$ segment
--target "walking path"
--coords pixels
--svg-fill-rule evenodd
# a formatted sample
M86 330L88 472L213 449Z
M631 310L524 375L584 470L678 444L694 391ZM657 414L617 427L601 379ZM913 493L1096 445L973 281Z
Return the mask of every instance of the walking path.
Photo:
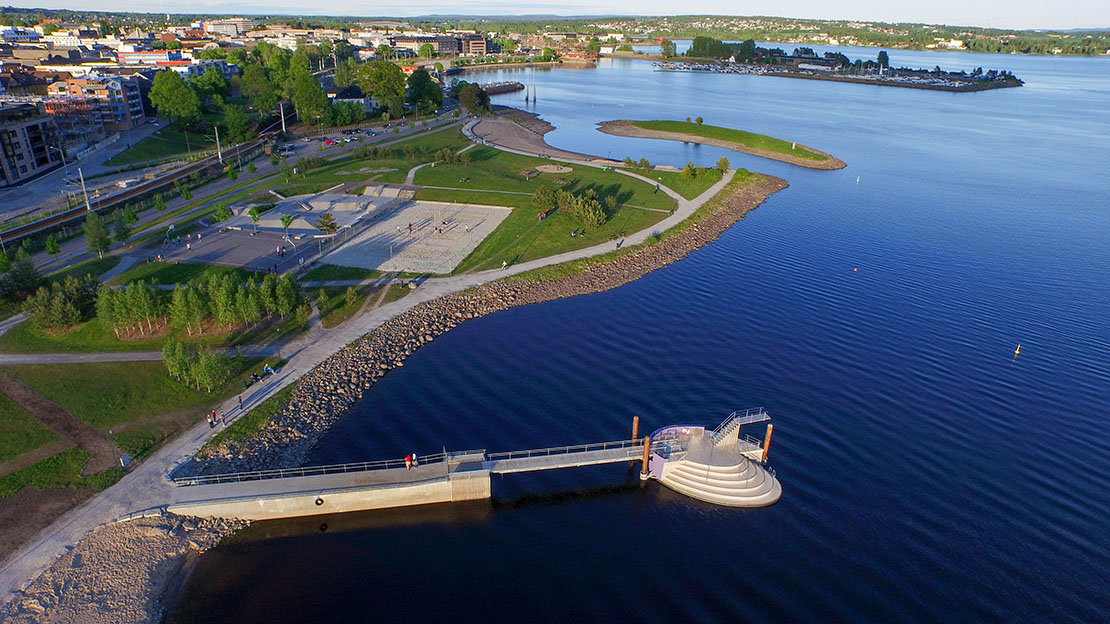
M154 509L170 499L172 487L166 476L174 467L189 460L217 431L201 422L167 443L113 486L80 506L69 511L10 556L0 568L0 603L8 603L13 593L39 575L60 554L98 526ZM321 329L317 338L287 345L293 352L288 354L286 364L278 373L257 386L257 390L243 401L248 410L286 386L296 381L326 359L402 312L434 299L506 277L542 267L602 254L614 250L613 242L605 242L594 246L517 264L505 268L429 279L404 298L367 311L332 329ZM667 230L687 218L700 206L715 196L732 180L734 171L730 171L719 181L694 200L687 200L668 188L661 189L678 201L674 214L646 229L628 236L617 244L636 244L645 240L654 232ZM214 409L236 419L243 414L233 397ZM654 183L638 175L622 171L626 175ZM536 153L515 151L532 157Z

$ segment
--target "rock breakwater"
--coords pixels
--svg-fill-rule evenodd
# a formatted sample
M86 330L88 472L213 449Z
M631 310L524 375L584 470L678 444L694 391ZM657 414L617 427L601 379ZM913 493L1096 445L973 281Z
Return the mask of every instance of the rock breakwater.
M577 271L533 280L526 275L505 279L425 302L396 316L315 367L298 382L288 405L260 432L243 443L229 443L205 450L181 469L182 474L209 474L299 466L325 431L389 371L402 366L405 359L422 346L464 322L513 307L608 290L629 283L650 272L677 261L713 241L773 193L787 187L785 180L763 175L742 183L733 183L685 223L655 241L582 262Z

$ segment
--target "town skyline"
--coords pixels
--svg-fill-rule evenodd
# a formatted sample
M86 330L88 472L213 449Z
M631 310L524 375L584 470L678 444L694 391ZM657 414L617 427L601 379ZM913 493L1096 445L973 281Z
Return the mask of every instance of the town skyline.
M760 16L801 19L913 23L1015 29L1110 29L1110 6L1079 2L1070 2L1047 5L1026 0L1015 2L964 3L951 0L931 3L927 6L894 6L870 0L857 0L832 6L812 0L797 0L780 3L771 13L754 6L749 10L737 10L735 6L722 0L704 0L688 6L690 10L679 13L670 10L671 5L659 1L604 3L588 1L556 4L539 1L528 3L505 3L497 0L467 4L464 8L455 3L431 2L415 5L408 3L384 3L373 6L375 13L366 13L367 6L346 1L329 4L330 10L321 12L319 6L306 4L299 0L242 1L207 0L198 8L211 15L283 15L377 17L479 16L531 18L549 16L559 17L713 15L732 16ZM76 6L66 2L43 2L32 0L7 5L15 8L56 10L60 9L93 11L182 14L180 4L163 0L146 1L126 0L115 2L96 0Z

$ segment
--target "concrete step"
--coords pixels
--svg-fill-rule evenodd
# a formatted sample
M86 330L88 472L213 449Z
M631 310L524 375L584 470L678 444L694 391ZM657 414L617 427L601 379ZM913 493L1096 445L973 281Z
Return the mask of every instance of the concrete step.
M686 474L667 473L662 480L666 483L673 482L682 486L701 491L726 496L741 498L762 494L771 487L771 478L767 475L758 477L750 483L734 483L726 484L709 482Z
M679 476L693 482L706 483L723 487L733 487L746 488L762 481L765 477L763 471L753 471L742 473L738 472L728 476L691 469L687 466L679 466L668 470L665 474Z
M739 497L730 495L722 495L664 481L660 481L666 486L675 491L692 498L716 505L735 507L759 507L771 505L778 501L782 494L781 486L776 479L772 479L770 487L766 492L756 495Z

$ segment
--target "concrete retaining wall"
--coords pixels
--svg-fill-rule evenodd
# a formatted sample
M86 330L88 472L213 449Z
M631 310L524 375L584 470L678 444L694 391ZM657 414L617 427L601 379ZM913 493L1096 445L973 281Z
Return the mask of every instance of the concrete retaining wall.
M436 503L486 499L491 495L489 472L475 471L443 478L402 485L336 489L261 496L247 496L181 503L169 506L168 511L184 515L261 520L298 517Z

